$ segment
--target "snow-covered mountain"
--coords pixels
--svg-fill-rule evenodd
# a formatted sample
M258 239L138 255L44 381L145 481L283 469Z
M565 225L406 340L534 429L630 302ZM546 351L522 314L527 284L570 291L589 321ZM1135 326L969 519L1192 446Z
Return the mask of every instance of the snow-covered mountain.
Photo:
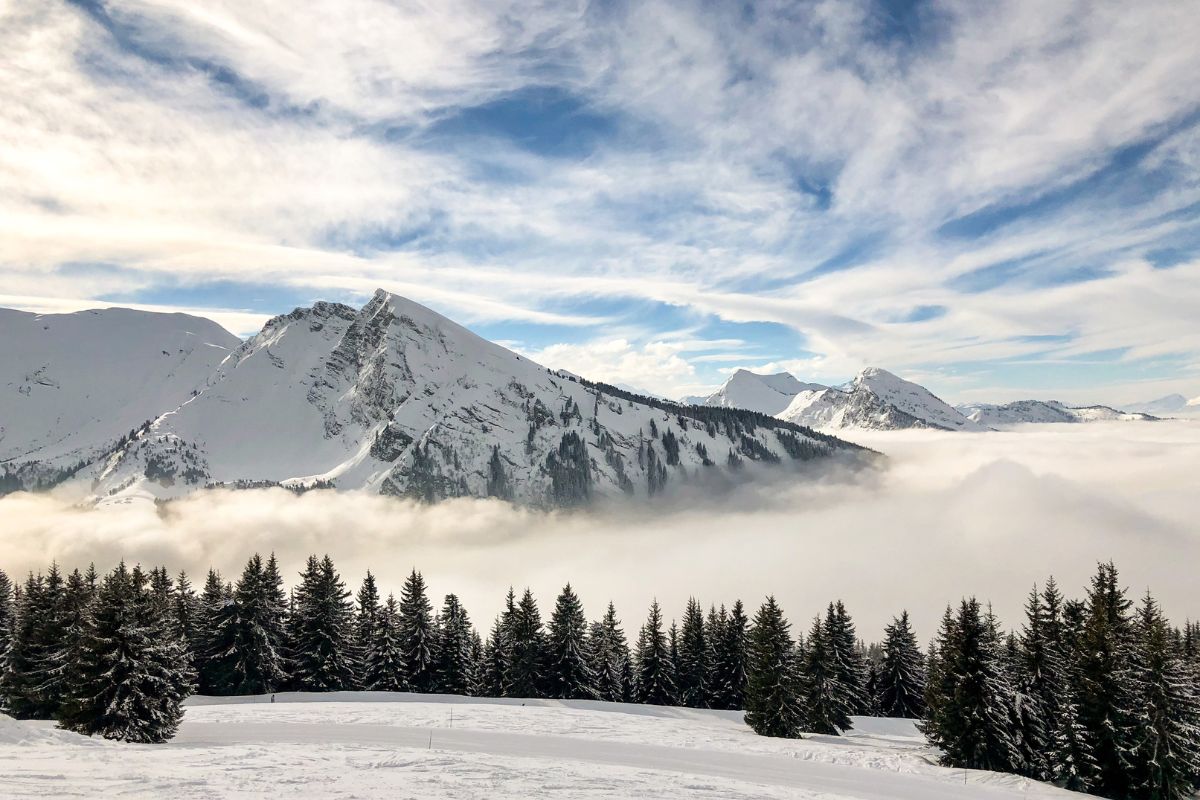
M882 430L913 428L930 428L954 431L984 431L987 426L967 418L923 387L881 369L872 367L863 370L849 383L842 387L802 392L778 415L781 419L816 428L833 429L856 428Z
M777 415L785 409L800 392L826 389L825 385L802 382L787 372L765 375L754 373L744 369L737 369L716 392L704 398L688 398L707 406L747 409L771 416Z
M19 471L26 485L53 482L76 466L111 452L123 435L185 402L220 364L242 341L210 320L182 314L152 313L118 308L63 314L36 314L0 308L0 420L0 472Z
M1029 423L1072 423L1102 421L1152 421L1158 418L1145 413L1124 411L1101 405L1075 407L1067 406L1057 401L1022 400L1000 405L992 404L965 404L958 406L958 410L972 420L990 427L1001 427Z
M1152 401L1125 405L1124 410L1128 412L1138 412L1161 417L1200 417L1200 396L1190 400L1181 394L1173 394Z
M325 301L270 320L260 333L228 353L229 335L222 336L214 358L176 393L147 399L153 424L90 463L73 480L99 497L150 496L170 499L209 484L329 486L436 500L456 496L495 496L530 505L573 506L598 497L652 496L675 483L728 479L745 461L784 464L862 450L852 445L785 421L738 409L682 406L552 371L484 339L417 303L380 291L361 309ZM37 460L39 454L14 448L15 460ZM111 380L122 380L120 364L110 367ZM173 345L153 343L153 350L171 353ZM15 416L12 427L25 431L24 417Z

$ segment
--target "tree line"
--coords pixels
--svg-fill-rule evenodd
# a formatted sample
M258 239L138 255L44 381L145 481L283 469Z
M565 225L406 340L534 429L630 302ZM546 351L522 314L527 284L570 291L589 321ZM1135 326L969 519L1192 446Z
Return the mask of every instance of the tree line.
M631 643L612 603L591 623L570 584L562 588L546 621L531 590L509 593L486 638L475 628L456 594L446 595L436 612L421 572L411 571L397 597L383 598L370 572L353 595L330 558L311 556L292 591L287 590L275 557L252 556L235 583L211 569L197 592L186 574L119 565L101 578L94 568L64 574L56 564L16 586L0 571L0 708L18 719L56 719L64 729L129 741L163 742L175 735L188 694L248 695L290 690L323 692L358 689L507 697L583 699L745 710L748 726L766 736L837 735L851 728L853 715L914 718L946 766L1006 771L1111 798L1185 798L1200 786L1200 625L1173 628L1149 593L1134 607L1111 564L1101 564L1083 600L1065 600L1052 579L1029 595L1021 628L1005 633L992 611L972 597L946 609L938 634L924 653L904 611L885 627L883 641L866 647L842 601L834 601L802 632L795 632L773 596L750 619L740 599L726 609L689 600L679 623L667 623L657 601Z

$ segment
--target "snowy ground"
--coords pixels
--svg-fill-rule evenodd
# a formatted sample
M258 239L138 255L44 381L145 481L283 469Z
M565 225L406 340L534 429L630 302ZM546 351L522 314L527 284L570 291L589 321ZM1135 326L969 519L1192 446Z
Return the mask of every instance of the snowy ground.
M273 706L264 698L193 698L177 739L163 746L130 745L86 738L54 729L49 722L17 722L0 715L0 794L7 798L92 797L242 798L253 797L385 798L656 798L804 798L874 800L1063 798L1079 796L1012 776L939 768L910 721L856 718L856 730L846 736L777 741L755 736L735 713L582 702L488 700L375 693L280 694Z

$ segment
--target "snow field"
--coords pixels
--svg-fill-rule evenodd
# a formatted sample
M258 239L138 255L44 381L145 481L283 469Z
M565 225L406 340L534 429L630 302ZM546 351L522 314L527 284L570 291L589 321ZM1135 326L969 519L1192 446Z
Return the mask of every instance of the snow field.
M179 736L166 746L133 745L86 738L56 730L47 722L18 722L0 715L0 794L6 798L87 797L255 798L262 797L380 798L627 798L788 798L832 800L939 800L943 798L1067 798L1073 794L1009 775L935 767L934 755L909 720L855 718L855 729L845 736L779 740L756 736L741 722L739 713L581 701L489 699L363 692L325 694L278 694L273 705L268 698L191 698Z

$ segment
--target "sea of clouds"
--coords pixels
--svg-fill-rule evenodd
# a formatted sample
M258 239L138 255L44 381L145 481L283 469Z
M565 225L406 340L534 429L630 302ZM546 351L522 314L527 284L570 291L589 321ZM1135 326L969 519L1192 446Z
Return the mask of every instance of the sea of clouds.
M676 618L690 595L707 604L730 603L739 596L752 608L771 592L802 630L830 599L844 599L866 639L878 638L884 624L904 607L911 612L923 640L931 635L944 605L970 593L992 601L1005 624L1019 625L1022 600L1031 587L1053 573L1068 595L1080 595L1097 561L1114 559L1134 596L1151 587L1174 621L1200 617L1200 421L1033 426L985 434L902 432L860 434L851 437L888 455L886 469L742 488L716 500L578 513L532 511L494 501L456 500L432 506L354 493L312 492L298 497L284 490L208 491L160 508L141 502L84 510L61 496L18 494L0 499L0 567L16 579L55 560L67 568L95 562L103 570L120 560L187 570L197 585L210 565L234 579L251 552L276 552L288 576L295 576L309 553L330 553L352 589L369 568L386 592L395 590L414 566L425 574L437 604L446 591L459 594L478 625L486 630L508 587L532 587L547 615L558 590L570 580L593 617L612 599L632 636L654 597Z

